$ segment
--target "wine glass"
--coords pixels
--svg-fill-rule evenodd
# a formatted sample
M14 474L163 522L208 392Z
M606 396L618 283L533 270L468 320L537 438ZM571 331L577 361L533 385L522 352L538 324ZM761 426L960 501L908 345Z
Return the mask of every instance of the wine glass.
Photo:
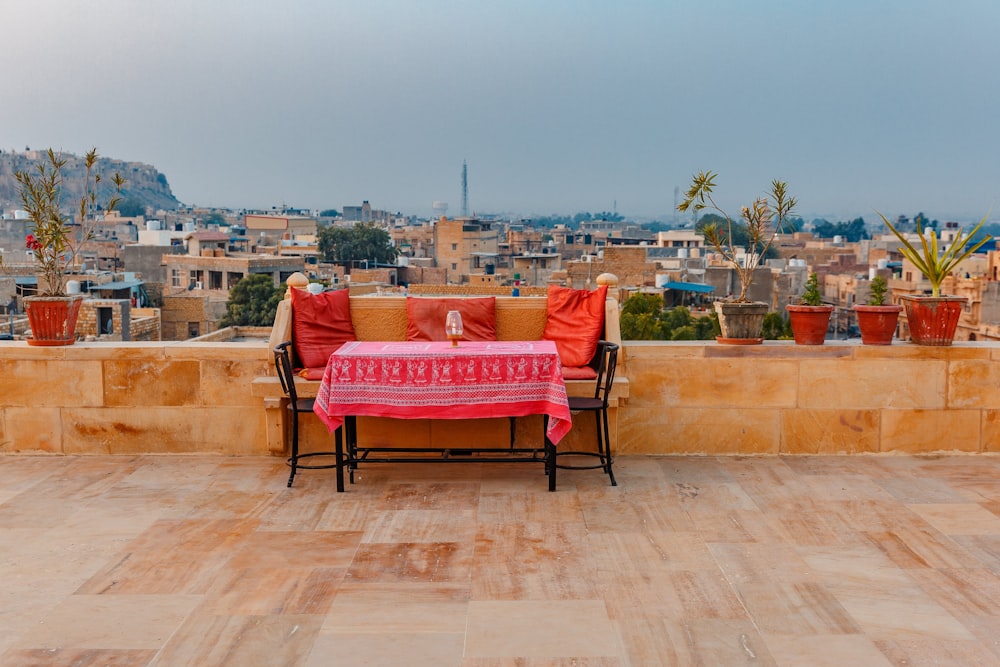
M463 333L463 325L460 312L456 310L450 310L446 316L445 329L447 337L452 343L452 347L458 347L458 341L461 337Z

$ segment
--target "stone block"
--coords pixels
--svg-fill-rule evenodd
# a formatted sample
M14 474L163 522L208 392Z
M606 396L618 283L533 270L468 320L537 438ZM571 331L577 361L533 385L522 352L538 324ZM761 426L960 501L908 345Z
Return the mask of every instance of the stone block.
M959 360L948 364L948 386L947 407L952 408L1000 409L1000 365L994 361L969 361Z
M88 409L81 408L64 411L66 429L63 451L68 454L102 454L205 453L228 455L267 455L263 411L250 412L240 407L157 407L139 409L123 408Z
M913 454L943 451L981 452L980 433L981 420L979 410L897 410L887 409L882 411L882 431L880 451Z
M255 377L266 375L272 367L268 361L216 360L202 361L200 374L202 399L203 404L210 406L230 406L239 405L258 408L261 400L252 395L251 384Z
M630 354L628 378L631 389L628 403L629 409L659 406L666 408L675 405L691 407L745 407L750 402L759 407L795 407L797 398L795 381L799 363L789 360L775 360L764 363L755 358L739 358L655 357Z
M781 452L791 454L851 454L879 451L880 422L878 410L797 409L781 411Z
M488 448L505 449L509 448L510 440L509 420L505 418L494 419L458 420L442 419L430 421L430 446L458 449L467 448ZM538 443L538 448L543 448L544 444L539 438Z
M947 362L924 359L855 361L846 360L803 360L798 366L798 407L847 409L909 408L940 409L945 406ZM899 381L903 378L919 378L919 381L907 382Z
M0 441L0 450L7 453L43 452L56 453L63 453L62 411L56 407L33 407L29 408L9 407L4 410L3 437Z
M94 406L101 404L103 391L102 364L98 361L64 359L55 362L49 359L18 359L0 360L0 405L21 407Z
M1000 452L1000 410L984 410L982 420L982 440L984 452Z
M656 408L635 408L629 405L629 420L619 424L617 454L661 454L692 453L712 455L719 454L775 454L779 452L781 420L781 410L774 408L731 408L723 409L701 408L672 408L664 406Z
M149 407L194 406L202 404L201 385L201 364L196 361L142 360L112 360L104 363L104 395L105 405L111 407Z

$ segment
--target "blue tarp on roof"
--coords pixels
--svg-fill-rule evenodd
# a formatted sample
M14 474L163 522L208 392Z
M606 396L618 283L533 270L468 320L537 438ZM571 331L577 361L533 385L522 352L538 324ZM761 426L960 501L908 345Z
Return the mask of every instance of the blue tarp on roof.
M142 285L144 284L142 280L129 280L125 281L118 281L91 285L90 291L109 290L119 290L126 289Z
M700 283L695 283L671 281L666 283L663 288L679 291L685 291L701 293L709 293L714 292L715 287L711 285Z

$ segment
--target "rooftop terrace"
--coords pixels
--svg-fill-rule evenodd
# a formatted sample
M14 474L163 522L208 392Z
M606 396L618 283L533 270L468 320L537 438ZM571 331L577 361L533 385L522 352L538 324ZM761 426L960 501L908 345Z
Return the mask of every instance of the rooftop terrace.
M727 665L994 665L1000 662L1000 458L989 455L812 457L621 457L616 467L621 486L611 488L601 474L565 473L557 493L547 493L540 470L495 465L382 467L363 471L347 494L335 494L330 471L307 471L287 490L283 463L274 457L164 456L20 456L0 458L0 665L245 666L405 665L442 667Z

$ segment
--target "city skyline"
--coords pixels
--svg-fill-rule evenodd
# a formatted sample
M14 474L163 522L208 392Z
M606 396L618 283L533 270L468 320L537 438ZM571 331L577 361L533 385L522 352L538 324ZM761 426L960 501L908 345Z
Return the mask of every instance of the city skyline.
M16 0L0 8L8 57L7 102L0 110L0 147L84 151L95 145L106 156L152 164L165 174L177 199L196 206L336 208L368 200L377 208L430 217L434 200L449 202L449 216L461 210L461 168L468 162L469 212L536 216L611 211L636 219L674 220L675 189L682 193L698 169L717 170L719 202L733 215L779 177L800 200L799 214L836 220L924 212L930 219L977 220L1000 202L1000 168L992 154L1000 132L991 114L1000 99L991 68L1000 53L993 34L1000 23L1000 6L985 2L780 2L627 2L447 2L292 0L288 3L99 0L84 4L61 0L39 3Z

